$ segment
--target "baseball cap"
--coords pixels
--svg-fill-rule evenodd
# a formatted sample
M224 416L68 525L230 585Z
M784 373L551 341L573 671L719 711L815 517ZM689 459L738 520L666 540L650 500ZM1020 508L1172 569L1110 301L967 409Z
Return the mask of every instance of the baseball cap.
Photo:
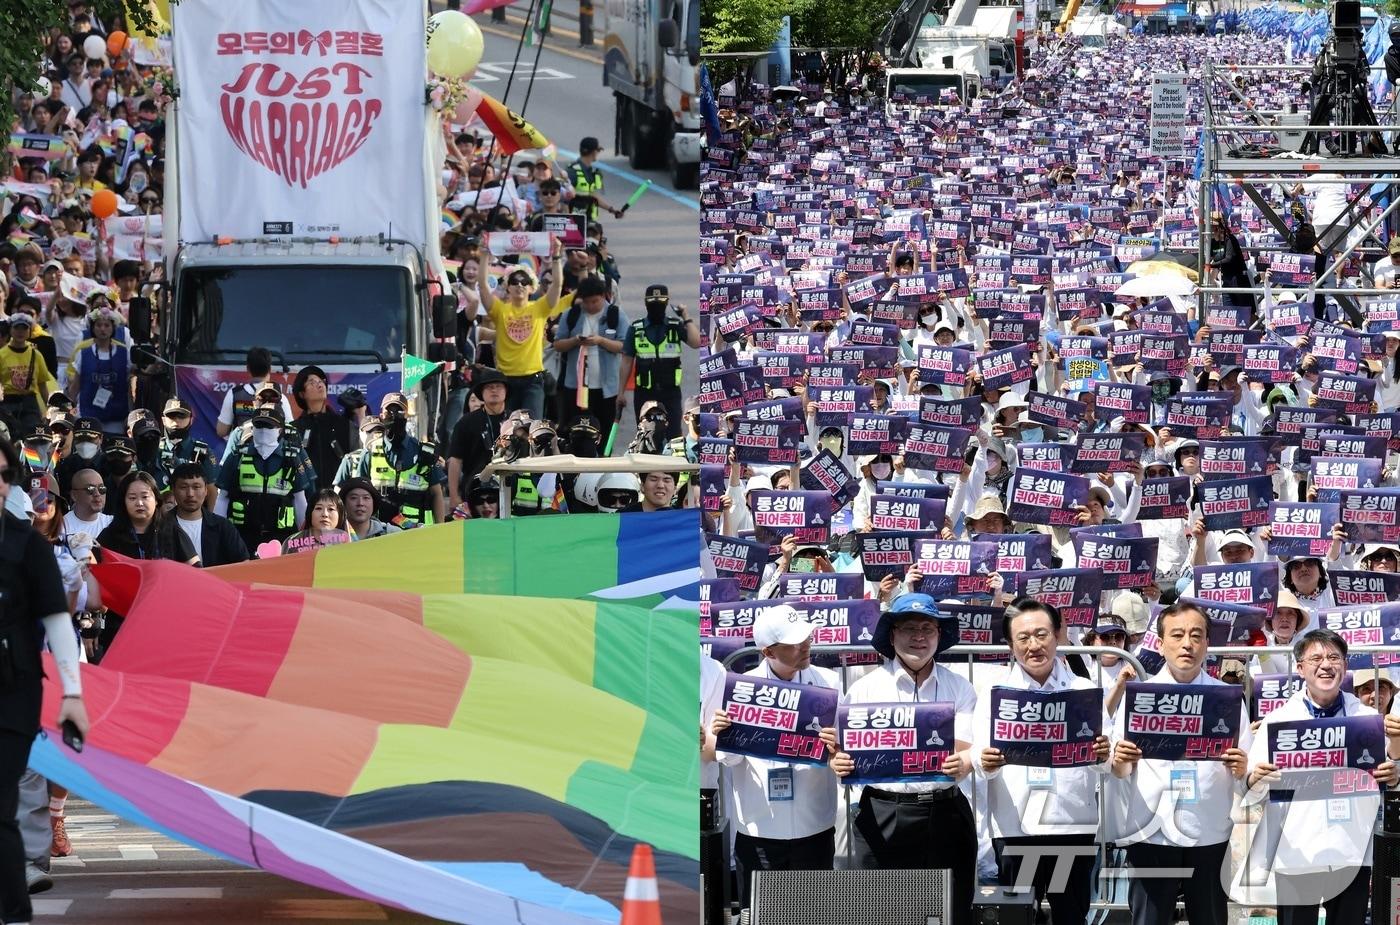
M104 433L101 425L96 419L89 417L83 417L77 419L73 426L75 436L84 435L93 435L101 437Z
M406 413L411 405L405 393L399 391L387 393L381 401L380 411L382 413L388 409L391 405L398 404Z
M1354 671L1352 682L1354 690L1367 685L1374 685L1379 681L1390 685L1394 690L1397 686L1389 669L1371 667Z
M1110 608L1110 614L1123 619L1128 631L1132 635L1142 634L1146 632L1150 615L1150 607L1145 600L1136 594L1129 592L1117 594Z
M815 624L803 619L802 615L788 604L763 609L756 617L753 630L755 645L761 649L774 645L796 645L810 638L816 628Z
M285 418L279 403L272 403L259 406L252 415L251 422L255 425L260 421L269 422L279 427L285 425Z
M24 312L18 311L10 315L8 319L11 327L21 326L32 328L34 324L33 318Z
M603 150L598 138L591 136L586 136L580 142L579 149L581 154L587 154Z
M1117 614L1111 613L1106 615L1101 615L1093 629L1096 634L1101 635L1112 633L1128 633L1127 619Z
M164 417L176 414L191 414L191 410L189 404L183 400L178 398L171 398L164 404L162 413Z
M1222 536L1218 548L1223 550L1226 546L1237 544L1241 544L1253 547L1253 542L1248 533L1240 529L1233 529L1225 532Z
M669 290L667 286L662 284L651 284L646 288L644 299L645 301L664 300L669 300Z
M281 396L280 388L274 383L270 381L264 381L262 382L253 384L251 388L254 395L258 396L269 393Z

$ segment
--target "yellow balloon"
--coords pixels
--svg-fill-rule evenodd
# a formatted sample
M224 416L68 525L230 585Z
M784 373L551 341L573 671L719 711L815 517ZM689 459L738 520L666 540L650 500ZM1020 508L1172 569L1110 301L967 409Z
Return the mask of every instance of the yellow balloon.
M484 50L483 36L477 24L466 14L455 10L446 10L433 15L427 22L427 58L429 67L432 72L444 78L466 78L473 73L480 61Z

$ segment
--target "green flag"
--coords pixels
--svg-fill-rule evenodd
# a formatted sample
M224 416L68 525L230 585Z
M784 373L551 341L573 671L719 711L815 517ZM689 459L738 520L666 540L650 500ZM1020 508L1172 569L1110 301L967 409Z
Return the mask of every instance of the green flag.
M443 364L430 362L411 354L404 353L402 363L402 389L407 392L418 386L422 379L436 371Z

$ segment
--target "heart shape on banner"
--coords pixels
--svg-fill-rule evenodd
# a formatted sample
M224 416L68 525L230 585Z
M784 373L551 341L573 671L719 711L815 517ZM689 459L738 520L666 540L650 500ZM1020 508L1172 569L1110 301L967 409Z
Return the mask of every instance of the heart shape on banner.
M300 77L271 63L246 64L234 81L221 86L220 112L229 137L240 151L284 180L289 185L306 189L313 180L343 163L363 147L384 107L380 99L366 96L366 79L373 80L373 74L360 65L342 61L329 67L317 66Z

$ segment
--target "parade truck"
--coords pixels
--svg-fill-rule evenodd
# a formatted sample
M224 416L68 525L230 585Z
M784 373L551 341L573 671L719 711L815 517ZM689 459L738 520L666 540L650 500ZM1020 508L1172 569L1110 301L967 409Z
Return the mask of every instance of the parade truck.
M628 157L631 167L638 169L666 166L676 188L696 188L701 155L700 72L700 0L606 0L603 83L612 90L616 104L615 145L618 152Z
M438 253L437 167L444 152L439 114L426 101L425 12L421 4L386 4L371 0L314 0L305 4L184 0L171 8L177 100L167 108L163 268L154 329L160 360L173 374L173 391L195 409L195 435L218 449L215 423L226 393L246 382L245 358L250 347L265 346L273 357L273 379L288 394L297 369L314 364L326 371L332 406L347 389L357 389L375 412L383 396L408 384L420 435L435 432L436 391L411 387L424 362L445 359L457 311ZM134 331L153 327L134 317Z

